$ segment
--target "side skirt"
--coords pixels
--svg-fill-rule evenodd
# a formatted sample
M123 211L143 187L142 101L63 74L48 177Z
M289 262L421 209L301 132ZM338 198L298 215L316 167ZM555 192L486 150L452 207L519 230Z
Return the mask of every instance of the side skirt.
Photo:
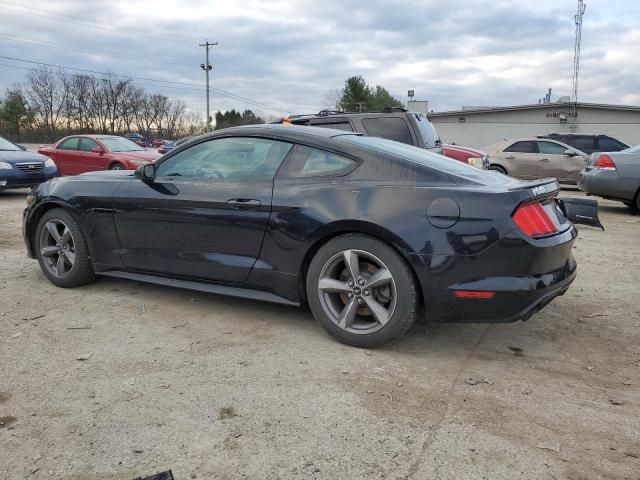
M229 286L176 279L116 270L101 272L95 272L99 275L137 281L165 286L174 287L236 297L269 302L282 304L292 306L300 306L300 303L291 301L283 297L269 292Z

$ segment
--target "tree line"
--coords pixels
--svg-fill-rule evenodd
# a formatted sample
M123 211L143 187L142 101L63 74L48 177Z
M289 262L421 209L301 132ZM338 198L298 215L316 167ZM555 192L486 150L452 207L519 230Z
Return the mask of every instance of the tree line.
M150 93L130 79L113 76L71 75L59 70L41 68L30 73L25 82L8 88L0 102L0 134L15 141L52 142L66 135L80 133L111 134L123 134L127 132L137 132L149 137L160 138L176 138L204 133L207 127L203 116L186 108L184 101L157 94ZM248 123L263 123L250 109L242 113L233 110L229 112L216 114L217 128Z

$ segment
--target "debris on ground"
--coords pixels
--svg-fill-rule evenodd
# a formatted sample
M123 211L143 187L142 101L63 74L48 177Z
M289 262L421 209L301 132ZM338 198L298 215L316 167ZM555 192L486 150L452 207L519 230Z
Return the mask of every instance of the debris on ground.
M524 356L522 348L518 347L509 346L508 348L513 352L515 356Z
M85 361L91 358L93 354L93 352L90 353L81 355L77 357L76 356L76 360L83 361Z
M560 451L560 442L550 441L548 442L543 442L538 444L538 448L546 450L555 451L553 452L559 453Z
M23 332L18 332L9 337L9 340L17 338L23 335L25 333Z
M234 407L222 407L219 412L219 414L218 418L222 420L239 416L236 412Z
M613 405L623 405L624 403L623 401L616 399L609 399L609 402Z

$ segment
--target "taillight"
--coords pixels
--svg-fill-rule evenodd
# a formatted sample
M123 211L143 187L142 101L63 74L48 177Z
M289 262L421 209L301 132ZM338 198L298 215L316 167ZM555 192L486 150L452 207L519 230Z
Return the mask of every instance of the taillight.
M598 159L594 165L595 168L607 170L616 170L616 166L611 157L605 154L601 154Z
M557 233L558 229L541 203L530 203L519 206L513 216L513 219L520 229L526 234L531 237L538 237L545 236Z

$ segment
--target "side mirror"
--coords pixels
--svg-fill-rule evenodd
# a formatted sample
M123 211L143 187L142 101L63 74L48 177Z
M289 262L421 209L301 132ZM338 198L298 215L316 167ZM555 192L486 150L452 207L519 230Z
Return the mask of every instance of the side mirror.
M155 179L155 166L152 164L146 164L137 168L134 173L134 176L146 182L153 182Z
M571 149L567 149L566 151L565 149L564 155L567 156L572 157L577 156L577 152Z
M94 153L102 154L105 152L99 147L95 147L91 149L91 152Z

